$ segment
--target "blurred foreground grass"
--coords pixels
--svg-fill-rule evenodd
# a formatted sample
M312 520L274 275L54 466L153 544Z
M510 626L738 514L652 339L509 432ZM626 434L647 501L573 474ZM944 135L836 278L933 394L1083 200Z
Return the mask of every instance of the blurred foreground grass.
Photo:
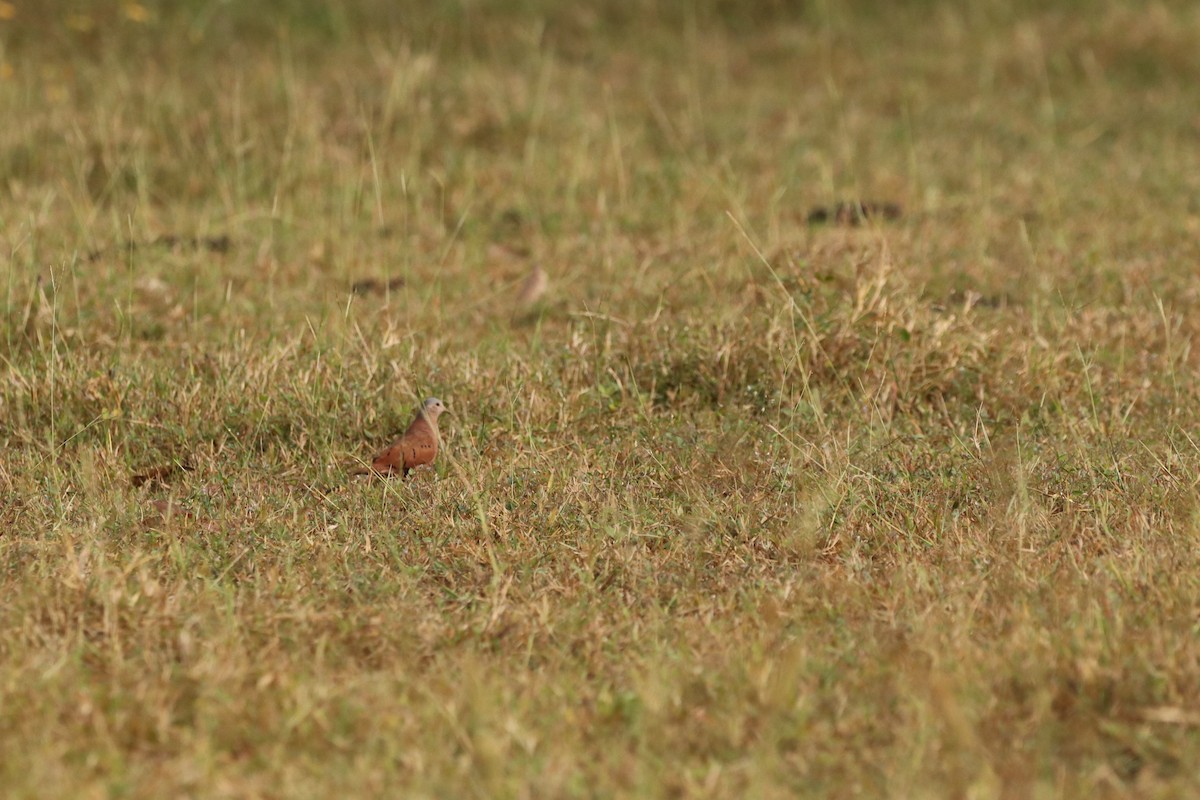
M741 796L1052 797L1185 796L1200 790L1197 508L1196 322L1200 308L1200 120L1195 103L1200 13L1185 3L938 4L630 3L293 3L0 3L0 500L0 783L11 796ZM452 407L438 468L403 483L350 483L344 473L400 429L427 393ZM854 225L809 223L810 210L850 198L899 204L901 216ZM534 263L546 270L550 288L531 309L513 300Z

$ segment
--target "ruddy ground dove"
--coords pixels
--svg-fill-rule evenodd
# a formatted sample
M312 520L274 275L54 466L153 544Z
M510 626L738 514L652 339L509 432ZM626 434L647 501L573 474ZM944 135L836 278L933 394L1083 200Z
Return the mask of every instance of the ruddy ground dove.
M375 455L370 470L358 470L358 474L373 472L390 477L398 472L405 478L409 471L419 466L432 463L437 454L439 442L438 417L447 410L438 398L429 398L424 401L415 418L404 433L390 445Z

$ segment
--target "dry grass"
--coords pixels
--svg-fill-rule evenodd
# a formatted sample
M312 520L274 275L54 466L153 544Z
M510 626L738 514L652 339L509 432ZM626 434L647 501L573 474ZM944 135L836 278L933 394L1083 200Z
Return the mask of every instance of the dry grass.
M788 12L781 4L593 4L591 11L535 2L428 9L366 0L345 11L293 0L269 15L197 0L167 6L0 3L0 289L8 311L0 331L0 780L11 796L623 796L1168 797L1199 793L1200 704L1197 356L1200 159L1195 103L1200 15L1183 3L1078 2L1051 9L927 4ZM400 429L425 394L448 401L445 456L408 482L348 482L345 471ZM902 216L859 225L809 224L809 210L852 197L901 204ZM540 299L516 299L536 263L549 279Z

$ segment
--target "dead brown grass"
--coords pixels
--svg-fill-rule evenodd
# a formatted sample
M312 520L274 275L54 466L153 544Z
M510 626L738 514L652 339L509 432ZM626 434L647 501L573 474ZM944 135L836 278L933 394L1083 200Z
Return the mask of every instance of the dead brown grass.
M0 235L6 310L0 345L0 783L15 796L898 796L1185 796L1195 792L1198 731L1196 491L1196 193L1194 11L1176 4L1086 3L1073 11L937 5L792 11L777 4L662 6L408 8L365 2L346 9L281 2L275 27L225 5L24 7L0 15ZM444 456L407 482L347 482L345 471L397 432L427 393L448 401ZM810 211L852 198L900 205L900 217L809 223ZM518 309L514 299L536 263L546 271L545 293Z

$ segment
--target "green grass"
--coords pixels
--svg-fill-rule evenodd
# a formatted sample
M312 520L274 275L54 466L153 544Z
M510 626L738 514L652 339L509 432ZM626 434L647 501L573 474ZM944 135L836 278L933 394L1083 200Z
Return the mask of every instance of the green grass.
M183 0L161 5L0 2L0 544L0 784L8 796L796 797L1177 797L1200 793L1200 551L1200 417L1193 342L1200 317L1200 154L1195 96L1200 18L1188 3L918 4L653 3L331 4L300 0L257 6ZM404 481L351 481L346 474L397 433L427 394L449 405L438 463ZM810 209L857 198L901 204L902 216L854 227L807 222ZM549 290L531 309L513 299L534 262L549 274ZM365 279L392 289L354 293Z

